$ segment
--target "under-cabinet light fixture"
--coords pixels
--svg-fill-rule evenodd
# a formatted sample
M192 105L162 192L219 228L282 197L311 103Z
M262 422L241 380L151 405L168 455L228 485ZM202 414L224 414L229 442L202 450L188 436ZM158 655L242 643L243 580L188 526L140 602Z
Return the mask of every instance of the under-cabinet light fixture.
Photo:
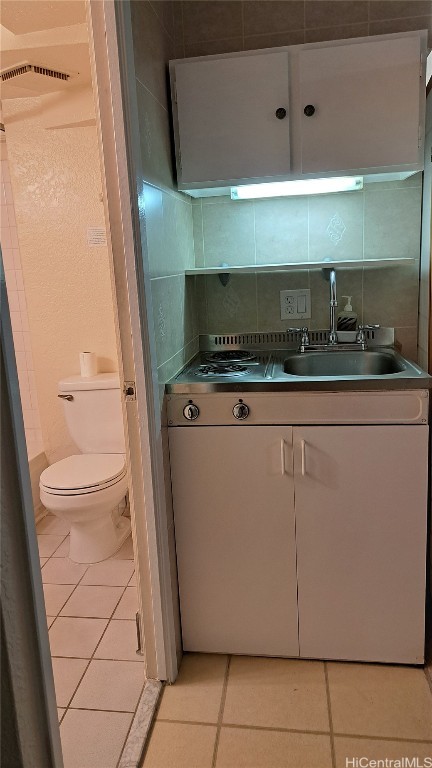
M311 195L360 190L363 188L363 177L332 177L328 178L288 181L246 185L235 187L231 187L231 199L236 200L266 198L272 197L291 196Z

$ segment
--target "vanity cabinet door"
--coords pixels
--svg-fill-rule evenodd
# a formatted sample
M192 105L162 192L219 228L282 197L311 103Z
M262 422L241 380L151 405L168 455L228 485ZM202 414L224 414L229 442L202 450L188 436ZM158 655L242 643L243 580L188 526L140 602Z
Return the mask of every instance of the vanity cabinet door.
M186 651L228 653L275 656L298 656L298 627L292 441L292 427L221 427L170 428L169 435L183 646Z
M294 429L295 496L298 564L299 629L300 653L302 657L407 663L422 663L424 654L424 618L427 507L428 426L329 426L325 427L300 427Z
M419 34L410 37L336 45L328 47L306 49L300 52L300 100L295 107L301 117L301 170L303 174L312 173L411 165L422 162L419 149L421 143L419 134L420 118L420 65L421 59Z
M258 53L253 55L178 61L174 65L175 85L173 89L177 112L176 139L179 188L188 188L192 184L224 182L260 177L286 175L290 170L288 52Z

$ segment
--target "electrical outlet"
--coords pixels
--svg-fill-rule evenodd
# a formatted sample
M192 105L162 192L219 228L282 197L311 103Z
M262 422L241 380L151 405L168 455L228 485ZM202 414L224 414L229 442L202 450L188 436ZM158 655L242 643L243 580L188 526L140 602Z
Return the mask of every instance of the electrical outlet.
M291 290L280 291L280 315L282 320L306 319L311 317L311 304L310 289L301 289L289 291Z

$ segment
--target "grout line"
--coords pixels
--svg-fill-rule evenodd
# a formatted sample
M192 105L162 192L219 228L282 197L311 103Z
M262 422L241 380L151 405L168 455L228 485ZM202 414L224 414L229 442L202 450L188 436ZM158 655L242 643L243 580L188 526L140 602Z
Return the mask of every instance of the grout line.
M222 691L220 706L217 724L217 728L212 762L211 768L215 768L216 764L221 730L226 698L230 666L232 658L230 654L227 658L224 680Z
M164 112L168 114L168 108L161 103L158 99L146 85L135 75L135 78L137 82L141 85L154 100L164 111Z
M81 711L90 711L107 712L116 713L135 714L136 708L128 710L124 709L120 710L121 709L106 709L86 707L69 706L68 709L72 710ZM141 697L142 690L141 688L140 695Z
M244 15L244 4L243 0L241 2L241 28L242 46L242 50L245 50L245 36Z
M329 682L328 673L328 667L327 662L324 662L324 671L326 687L327 704L328 710L330 732L331 754L332 760L332 764L333 768L336 768L335 745L334 740L333 724L332 717L331 702Z
M268 732L302 734L324 736L332 736L340 738L346 738L361 739L375 741L384 741L401 743L426 744L432 744L432 740L419 739L387 736L350 733L334 732L319 730L305 730L289 728L267 726L249 725L234 723L223 722L222 727L224 728L246 730L254 730ZM164 718L158 718L157 722L164 722L168 723L186 725L213 726L218 724L207 722L191 720L179 720Z
M185 45L184 24L184 6L182 1L181 4L181 32L182 42L183 58L185 58Z

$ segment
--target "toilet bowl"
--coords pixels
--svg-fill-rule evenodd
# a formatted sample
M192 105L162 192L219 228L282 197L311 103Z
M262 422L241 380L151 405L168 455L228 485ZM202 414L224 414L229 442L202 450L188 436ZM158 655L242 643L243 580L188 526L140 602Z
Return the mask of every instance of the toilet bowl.
M40 498L46 509L54 514L70 522L70 559L79 563L93 563L101 561L115 554L130 533L131 527L129 519L118 514L118 506L127 493L128 486L125 463L123 454L83 454L71 456L50 466L40 476Z
M118 506L128 491L125 461L125 447L120 384L118 373L104 373L87 377L72 375L58 382L58 396L61 400L66 423L69 433L79 452L53 464L42 473L40 479L40 499L46 509L70 522L70 558L76 562L87 563L99 562L115 554L129 534L131 528L129 519L120 515Z

